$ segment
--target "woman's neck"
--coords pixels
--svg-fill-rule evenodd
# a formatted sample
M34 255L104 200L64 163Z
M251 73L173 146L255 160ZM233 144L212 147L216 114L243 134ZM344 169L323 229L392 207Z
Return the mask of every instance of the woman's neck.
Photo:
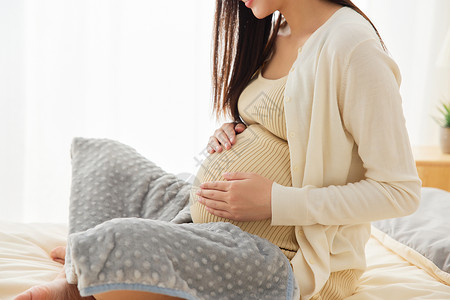
M285 17L287 24L285 28L285 32L283 35L292 40L303 40L307 36L311 35L315 31L322 25L342 6L325 0L285 0L283 6L279 8L280 13Z

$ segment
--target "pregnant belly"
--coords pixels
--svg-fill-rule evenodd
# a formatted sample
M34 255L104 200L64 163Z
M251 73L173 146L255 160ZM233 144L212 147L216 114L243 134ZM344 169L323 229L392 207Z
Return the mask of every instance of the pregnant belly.
M241 133L236 135L236 143L228 150L224 150L220 153L215 152L207 157L202 163L196 175L190 194L191 214L194 223L218 222L222 221L231 223L239 227L243 230L267 239L277 246L291 259L297 250L298 246L295 235L294 226L272 226L270 219L258 221L241 222L215 216L206 211L205 206L198 202L198 197L195 193L198 189L201 183L209 181L221 181L226 180L221 176L225 172L250 172L259 174L280 184L286 186L292 186L290 168L290 163L289 150L287 141L279 138L259 124L251 124Z

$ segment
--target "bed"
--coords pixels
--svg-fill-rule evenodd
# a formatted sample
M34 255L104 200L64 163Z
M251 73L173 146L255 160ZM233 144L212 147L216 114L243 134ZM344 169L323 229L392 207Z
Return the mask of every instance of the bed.
M446 217L450 203L450 193L442 190L430 188L422 188L422 201L421 206L415 214L402 218L373 222L371 237L366 246L367 262L368 266L360 281L357 291L347 300L394 299L398 300L415 299L450 299L450 275L448 271L450 260L449 234L450 228L447 221L434 217L430 220L429 212ZM63 266L51 260L49 253L54 247L66 244L67 224L32 223L28 224L0 221L0 300L12 299L16 295L32 286L50 281L55 278ZM415 244L415 240L410 237L415 235L432 239L432 241L426 241L427 245L421 248ZM441 248L434 251L429 250L436 244ZM423 224L418 224L424 220L429 220ZM400 236L395 236L396 232L401 232ZM440 258L436 261L436 252ZM448 206L441 207L442 203Z

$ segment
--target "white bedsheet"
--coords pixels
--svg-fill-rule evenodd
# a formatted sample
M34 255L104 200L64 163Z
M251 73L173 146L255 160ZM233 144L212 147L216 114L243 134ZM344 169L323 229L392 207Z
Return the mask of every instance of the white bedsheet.
M19 293L35 285L42 284L52 280L57 276L61 269L62 265L51 260L49 253L55 247L66 243L67 226L63 224L26 224L6 222L0 222L0 300L9 300Z
M10 300L16 295L32 286L53 280L61 270L62 265L52 261L48 254L55 246L65 245L67 226L63 224L26 224L6 222L0 222L0 300ZM346 300L394 299L399 300L422 299L450 299L450 285L429 273L433 270L417 267L386 247L373 236L368 243L366 249L368 268L361 278L360 286L355 294Z
M439 280L427 270L420 268L406 260L383 245L373 234L366 246L367 268L361 279L356 294L346 299L349 300L387 300L436 299L442 300L450 299L450 288L449 284ZM377 230L372 228L373 231Z

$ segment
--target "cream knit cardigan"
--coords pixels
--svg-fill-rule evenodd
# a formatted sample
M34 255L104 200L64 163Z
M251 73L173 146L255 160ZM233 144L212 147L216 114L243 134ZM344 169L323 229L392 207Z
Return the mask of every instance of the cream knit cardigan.
M300 289L301 299L308 299L321 290L331 272L347 269L365 270L365 244L370 236L370 221L403 216L414 212L419 204L421 183L415 167L404 119L399 88L401 78L397 65L384 51L372 26L360 15L350 8L344 7L339 10L311 35L300 51L287 78L284 96L284 105L291 164L292 188L273 183L271 195L272 215L272 225L296 225L296 235L300 248L291 262Z

